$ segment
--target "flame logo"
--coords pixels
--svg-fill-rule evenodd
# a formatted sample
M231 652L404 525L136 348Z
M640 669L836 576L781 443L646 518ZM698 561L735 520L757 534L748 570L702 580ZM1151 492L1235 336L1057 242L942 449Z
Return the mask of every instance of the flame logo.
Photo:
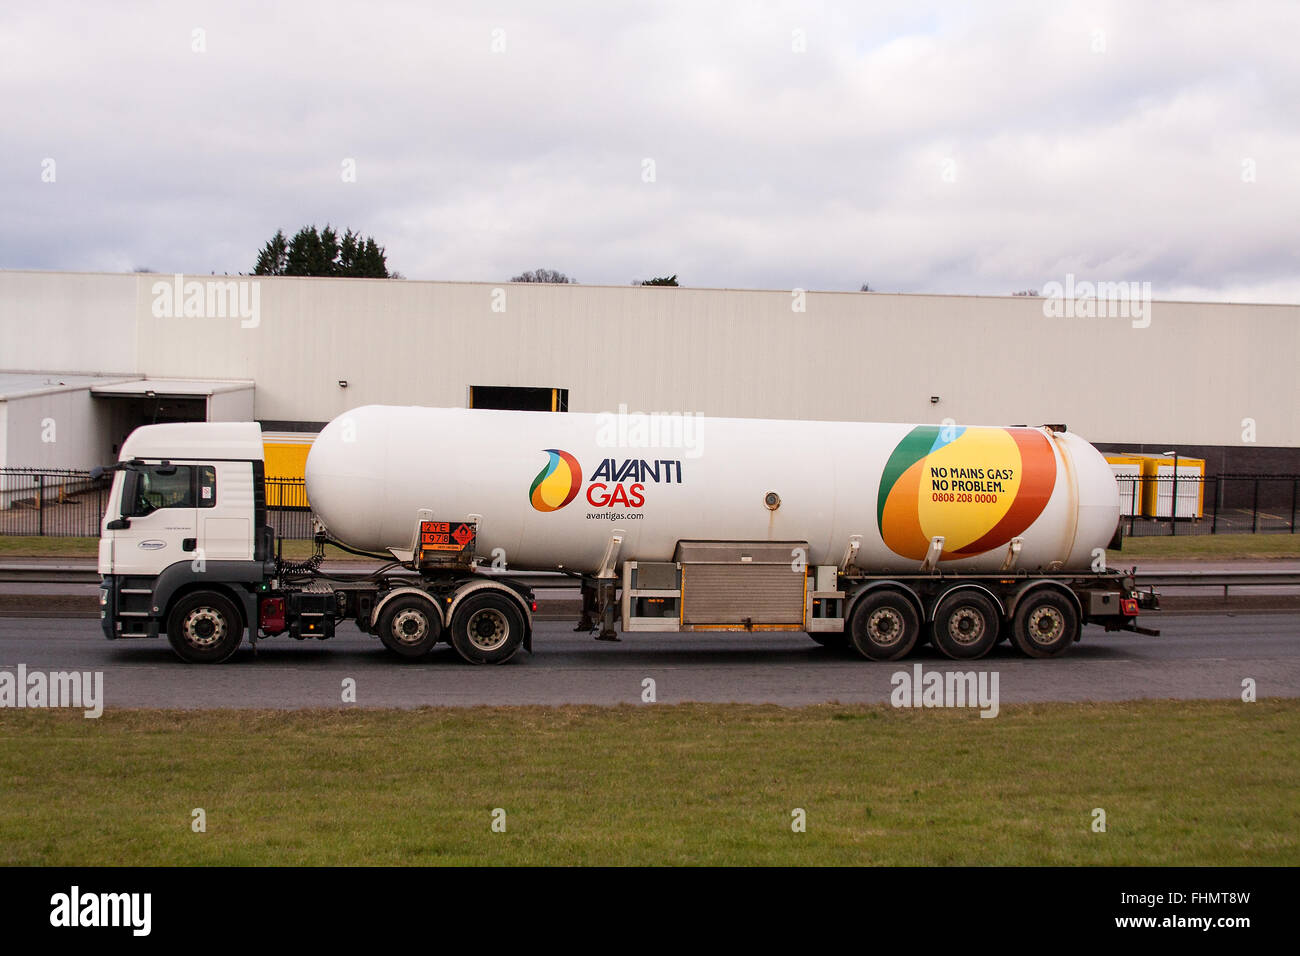
M568 452L556 449L547 449L548 462L533 480L529 493L529 499L533 508L541 512L553 512L566 506L577 496L582 480L582 469L575 457Z

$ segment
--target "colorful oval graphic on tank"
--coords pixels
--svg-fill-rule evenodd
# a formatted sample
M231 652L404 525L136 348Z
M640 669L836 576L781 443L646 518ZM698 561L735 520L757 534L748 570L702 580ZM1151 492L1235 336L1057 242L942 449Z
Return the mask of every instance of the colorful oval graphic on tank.
M566 506L575 498L581 485L582 477L581 468L575 457L568 452L556 449L545 449L550 459L534 479L530 488L529 499L533 508L542 512L553 512Z
M940 534L946 539L941 561L977 556L1006 544L1030 526L1044 510L1055 486L1058 464L1051 443L1040 431L1024 428L961 427L928 425L915 427L891 453L882 476L877 505L879 530L887 547L896 554L920 561L927 555L931 538Z

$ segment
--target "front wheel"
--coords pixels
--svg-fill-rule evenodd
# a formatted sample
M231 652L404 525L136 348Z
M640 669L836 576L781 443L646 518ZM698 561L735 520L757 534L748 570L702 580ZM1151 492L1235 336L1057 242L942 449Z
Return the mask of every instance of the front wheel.
M523 642L525 625L523 615L516 604L506 596L490 592L465 597L452 616L450 640L453 646L463 659L473 664L504 663L514 655Z
M237 650L242 640L244 627L239 611L229 599L219 593L201 591L186 595L174 605L167 622L167 636L172 648L181 659L189 663L221 663L229 659Z

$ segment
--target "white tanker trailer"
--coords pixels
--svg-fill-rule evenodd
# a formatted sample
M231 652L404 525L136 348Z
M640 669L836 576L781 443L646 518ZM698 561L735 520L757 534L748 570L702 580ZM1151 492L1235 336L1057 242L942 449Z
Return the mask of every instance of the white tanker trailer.
M473 663L503 662L530 645L537 571L579 578L584 607L578 627L607 640L638 631L803 631L823 645L851 647L869 660L896 660L925 640L956 660L982 657L1003 638L1033 657L1055 656L1079 639L1084 624L1156 634L1136 624L1140 607L1155 607L1155 594L1135 588L1133 576L1105 569L1105 548L1118 538L1120 504L1115 476L1096 448L1062 428L879 424L366 406L337 417L315 440L306 465L307 497L324 530L317 536L317 558L294 566L275 557L265 513L260 432L254 424L158 425L138 429L123 446L100 544L105 634L111 638L166 635L187 661L225 661L242 642L285 632L299 638L332 636L338 622L351 619L401 657L419 658L444 641ZM357 554L390 558L395 567L360 579L326 578L318 567L327 540Z

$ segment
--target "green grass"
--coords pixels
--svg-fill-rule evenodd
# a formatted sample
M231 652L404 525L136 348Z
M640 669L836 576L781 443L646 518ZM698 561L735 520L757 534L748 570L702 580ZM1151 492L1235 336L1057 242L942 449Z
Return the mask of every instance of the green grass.
M96 721L68 711L0 711L0 865L307 864L1087 864L1296 865L1300 858L1300 700L1253 703L1159 701L1112 704L1052 704L1005 707L996 719L981 719L975 711L895 710L888 707L825 705L801 709L740 705L253 712L110 711ZM191 810L206 810L207 833L191 833ZM505 809L507 833L490 832L492 809ZM793 808L806 809L807 833L791 832ZM1107 833L1091 832L1092 810L1106 810Z
M45 557L50 556L97 557L98 538L80 537L0 536L0 557Z
M1136 558L1300 558L1300 534L1233 534L1229 535L1184 535L1125 538L1122 551L1107 551L1107 562L1114 566L1120 566L1126 561Z

